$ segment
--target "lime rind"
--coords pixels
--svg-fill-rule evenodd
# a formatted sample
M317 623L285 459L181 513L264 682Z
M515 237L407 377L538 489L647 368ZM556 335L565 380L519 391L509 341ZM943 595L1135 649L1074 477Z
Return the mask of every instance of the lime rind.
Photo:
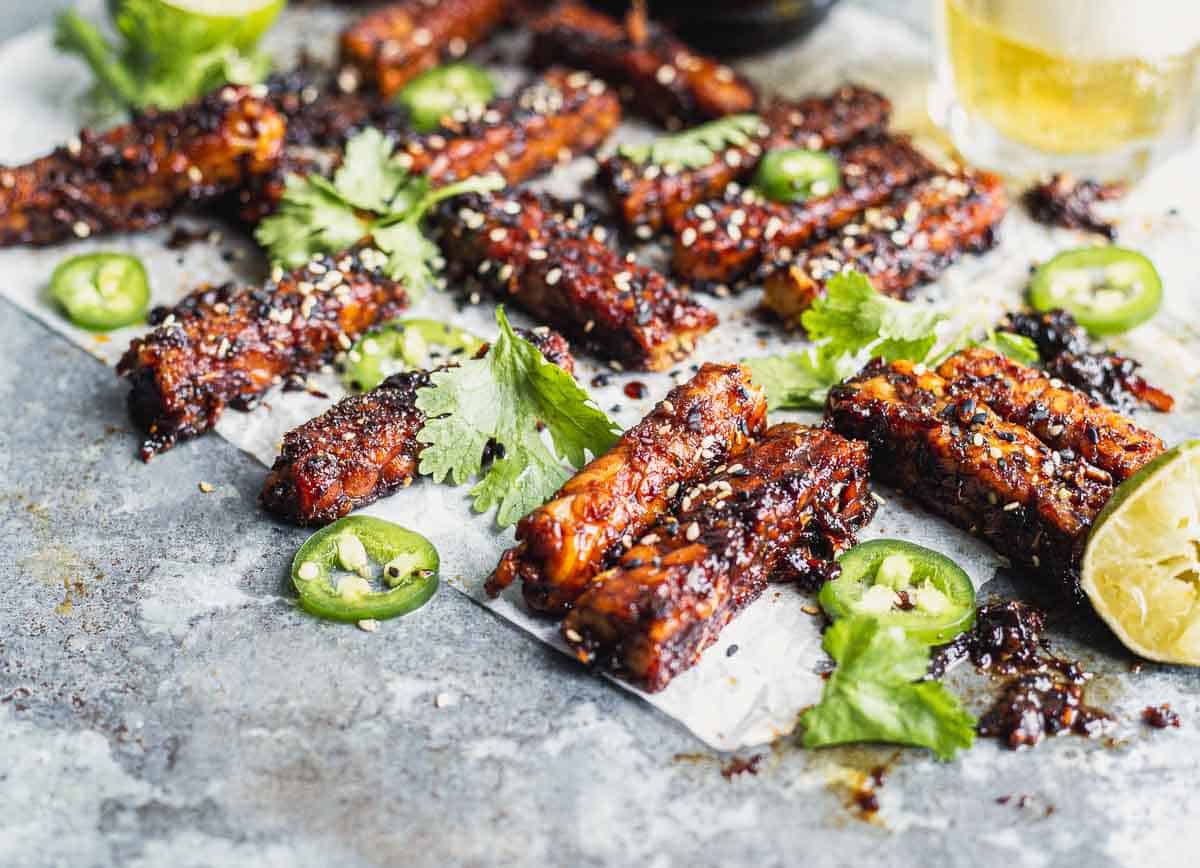
M1128 649L1150 660L1200 666L1200 440L1189 440L1158 457L1119 487L1093 526L1084 555L1080 584L1096 611Z

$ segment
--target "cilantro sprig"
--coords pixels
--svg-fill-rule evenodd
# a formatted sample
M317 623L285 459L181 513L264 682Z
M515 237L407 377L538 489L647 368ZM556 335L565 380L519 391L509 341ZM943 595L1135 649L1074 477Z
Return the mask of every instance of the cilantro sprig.
M755 380L767 390L769 409L813 409L823 406L829 388L857 371L868 357L879 356L890 362L902 359L925 361L937 342L936 328L947 317L927 307L903 302L883 296L873 288L866 276L855 270L836 274L829 280L826 293L802 317L802 323L815 346L800 352L779 356L745 360Z
M254 234L276 262L287 268L297 268L319 253L336 253L367 238L389 257L383 271L415 294L431 283L439 249L422 233L421 219L436 203L466 192L487 192L504 186L499 176L477 176L433 189L425 176L411 174L395 157L393 143L377 130L369 127L348 141L342 163L331 180L316 174L305 177L289 176L279 210L261 223Z
M850 617L837 620L825 634L823 646L838 664L825 685L820 703L802 713L803 745L810 749L857 742L879 742L929 748L939 759L947 760L973 744L976 720L941 682L924 679L930 662L930 647L896 627L884 627L871 617Z
M700 168L712 162L718 151L729 146L743 146L750 143L763 127L762 118L753 114L735 114L671 135L661 137L647 145L622 145L618 150L619 155L637 164L675 165L687 169Z
M545 359L534 345L514 333L501 307L496 312L499 334L486 355L432 374L431 385L418 391L416 405L429 419L416 437L424 445L418 470L438 482L448 479L456 486L477 478L471 493L477 513L497 508L496 523L505 528L541 504L570 476L562 461L576 468L610 448L620 431L569 374ZM486 451L496 455L485 467ZM547 446L542 432L547 433L551 446ZM487 451L489 441L497 445Z
M161 0L124 0L113 7L113 24L119 39L115 44L109 41L97 26L70 9L56 18L55 44L62 52L79 56L91 69L96 79L92 89L93 105L101 116L153 106L165 109L174 109L229 82L245 84L259 81L269 71L270 59L251 48L258 34L236 27L224 38L211 27L188 17L186 12L166 9ZM270 24L270 18L263 18L263 26Z

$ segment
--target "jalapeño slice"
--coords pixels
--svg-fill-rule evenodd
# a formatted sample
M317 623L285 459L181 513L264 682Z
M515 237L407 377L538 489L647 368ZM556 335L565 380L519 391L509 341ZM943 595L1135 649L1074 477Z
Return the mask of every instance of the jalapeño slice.
M144 318L150 299L149 281L144 267L138 258L124 254L110 253L92 253L69 258L57 266L50 279L50 295L66 312L73 323L83 328L95 331L105 331L136 323Z
M852 615L874 616L884 626L898 626L914 637L934 645L947 642L973 625L975 614L975 591L970 578L956 563L938 552L901 540L881 539L859 544L837 558L841 574L824 585L819 596L820 605L832 619Z
M397 95L398 101L407 109L411 123L418 132L430 132L440 127L443 118L459 109L480 107L491 101L495 94L495 84L487 71L475 65L464 63L454 63L433 68L412 80Z
M446 355L472 355L485 344L481 339L459 328L436 320L424 319L408 319L389 323L366 334L355 343L347 353L342 379L347 387L357 391L367 391L379 385L388 375L396 370L426 366L430 360L431 348L440 347L449 351Z
M439 559L437 551L425 537L390 522L367 516L348 516L321 529L308 538L294 557L291 574L302 608L314 615L330 620L346 622L387 619L408 613L425 604L437 590ZM389 590L377 591L370 585L377 572Z
M841 187L841 176L837 163L832 156L823 151L796 148L770 150L760 162L754 176L754 185L763 195L776 202L787 203L802 202L810 198L828 195Z
M1063 307L1094 335L1108 335L1124 332L1146 321L1156 313L1162 302L1162 285L1160 276L1151 261L1137 251L1111 246L1093 246L1070 250L1060 253L1039 267L1034 274L1030 287L1030 304L1040 312Z

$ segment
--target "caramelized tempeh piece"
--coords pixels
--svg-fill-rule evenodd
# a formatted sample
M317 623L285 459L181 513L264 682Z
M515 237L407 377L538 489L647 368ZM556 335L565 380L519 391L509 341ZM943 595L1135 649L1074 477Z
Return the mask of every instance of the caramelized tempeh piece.
M463 274L474 274L499 299L508 301L597 354L630 369L661 370L692 353L696 339L716 326L717 315L695 302L659 272L628 261L604 244L605 230L595 224L583 206L567 206L548 197L527 193L460 197L441 212L442 244L452 268Z
M696 53L658 26L636 19L627 26L574 0L565 0L527 24L535 36L531 58L534 65L567 64L586 69L619 88L623 100L640 113L669 127L753 110L758 99L752 86L729 68Z
M369 13L354 23L342 34L340 43L343 61L357 69L362 77L389 98L416 76L446 60L460 57L474 44L480 41L500 24L506 13L506 0L400 0Z
M638 163L616 154L602 162L597 181L625 226L644 238L680 220L689 208L701 202L721 198L729 184L751 175L762 154L775 147L802 147L819 150L842 146L860 137L882 132L890 116L891 104L879 93L854 86L844 86L829 96L774 102L763 112L761 133L746 145L725 147L708 165L693 169Z
M324 413L288 432L259 498L266 510L299 525L323 525L408 485L414 480L423 446L415 437L425 423L425 416L416 406L416 392L429 384L429 371L417 370L394 374L373 390L341 400ZM547 359L571 373L574 363L565 340L551 331L519 332L536 345Z
M620 121L620 106L611 89L588 73L551 69L509 98L502 98L473 113L461 112L447 119L446 126L438 132L410 138L397 148L398 159L413 172L426 174L434 185L443 184L475 175L498 173L513 186L553 167L557 163L592 150L606 139ZM242 216L252 222L274 211L283 192L286 172L279 172L242 193ZM337 154L317 159L310 152L288 149L286 170L303 174L313 171L325 171L338 160Z
M693 281L728 285L752 277L761 277L760 268L791 259L808 241L845 225L869 207L888 201L897 190L936 173L935 166L904 138L886 138L857 146L837 155L844 185L834 192L796 204L782 204L766 200L752 190L732 191L725 201L698 204L676 222L673 267L676 274Z
M938 368L938 374L949 382L951 393L973 396L986 403L1003 419L1025 427L1052 448L1076 454L1111 476L1118 483L1126 479L1165 449L1159 437L1136 425L1126 417L1038 370L1021 365L994 351L981 347L962 351L945 360Z
M143 461L171 448L175 443L204 433L213 427L227 404L245 410L287 375L307 373L328 362L375 322L393 317L408 305L405 289L377 273L383 255L371 249L319 258L258 288L201 287L170 310L155 331L133 341L117 367L118 374L130 378L129 410L135 423L148 435L140 451Z
M1022 426L1004 421L979 398L953 393L945 379L903 360L888 366L876 360L857 376L831 390L825 413L835 429L845 436L867 441L871 448L872 474L951 522L984 538L1000 553L1054 583L1068 595L1079 599L1078 565L1091 524L1114 490L1110 475L1066 451L1055 451Z
M765 280L764 306L793 325L824 290L824 281L848 267L866 274L879 292L904 299L917 284L934 280L965 252L981 252L994 245L996 228L1008 208L1002 180L986 172L969 172L957 175L938 175L900 192L884 207L866 210L863 221L850 223L829 239L806 250L791 263L782 266Z
M739 611L758 597L793 548L810 548L814 539L821 543L826 564L855 542L855 531L869 521L876 507L867 487L868 449L862 441L850 441L832 432L789 423L772 426L759 441L735 456L736 463L685 493L678 509L663 518L610 569L596 576L563 622L562 634L582 662L603 664L644 690L655 692L693 664Z
M691 381L674 388L649 416L624 433L610 451L591 462L563 486L553 499L521 520L516 529L517 545L506 552L486 585L488 593L494 597L517 578L522 580L525 599L532 609L553 614L566 611L602 568L615 547L641 536L668 507L681 488L707 477L713 469L743 450L765 427L766 409L765 397L742 366L705 364Z
M241 185L248 177L270 171L279 159L283 149L286 121L266 100L253 96L249 88L228 86L189 106L170 112L147 111L130 122L98 135L85 129L73 142L24 166L0 169L0 246L19 244L42 245L114 231L142 230L159 224L185 203L217 198Z

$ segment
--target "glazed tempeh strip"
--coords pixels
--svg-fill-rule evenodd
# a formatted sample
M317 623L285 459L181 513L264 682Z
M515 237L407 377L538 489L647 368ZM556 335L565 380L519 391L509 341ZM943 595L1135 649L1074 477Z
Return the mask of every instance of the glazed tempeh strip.
M517 524L517 545L506 552L485 587L493 597L519 577L527 603L538 612L559 613L566 611L605 565L613 549L642 536L682 489L709 476L715 468L742 451L765 428L766 406L764 395L741 366L705 364L690 381L673 389L646 418L624 433L610 451L591 462L565 484L550 502L532 512Z
M851 222L827 240L810 247L770 275L765 282L764 306L793 325L824 290L825 281L842 270L855 269L867 275L878 292L905 299L916 285L934 280L965 252L982 252L994 244L997 227L1008 207L1003 183L997 176L983 172L968 172L956 175L937 175L900 192L887 205L865 211L862 221Z
M283 151L286 121L267 100L253 96L249 88L228 86L195 103L171 112L147 111L130 122L98 135L85 128L72 142L24 166L0 169L0 246L20 244L44 245L116 231L142 230L160 224L185 203L214 199L240 186L249 177L271 171Z
M753 110L758 99L752 86L728 67L691 51L687 46L656 25L647 23L635 14L623 24L574 0L565 0L527 24L535 36L531 58L535 65L566 64L586 69L618 88L624 101L640 113L669 127Z
M644 690L655 692L693 664L739 611L759 596L791 550L807 546L810 535L827 539L826 562L855 542L854 530L868 522L876 507L867 487L868 449L862 441L850 441L830 431L788 423L772 426L758 442L739 453L728 468L686 492L678 509L666 517L621 556L618 565L596 576L562 624L561 633L581 661L606 666ZM853 528L847 533L825 534L828 527Z
M362 78L389 98L419 74L445 61L461 57L470 47L484 38L501 23L506 13L506 0L401 0L369 13L354 23L342 34L340 42L343 61L358 71Z
M854 378L831 390L825 414L838 433L869 442L873 475L962 528L981 536L1003 555L1056 584L1057 588L1077 598L1079 561L1091 524L1114 490L1109 474L1065 451L1055 451L1022 426L1004 421L978 397L951 394L949 385L941 376L905 361L884 365L876 360Z
M715 154L711 163L698 168L683 168L676 165L639 164L617 153L602 162L597 181L617 214L628 229L643 238L678 222L691 206L705 201L722 199L729 184L749 176L766 150L782 147L802 147L817 150L843 146L858 138L882 132L890 116L891 104L876 92L854 86L844 86L828 96L773 103L763 113L761 131L744 145L732 145Z
M413 173L424 174L437 186L471 176L498 173L512 186L546 171L565 160L589 152L604 141L620 121L620 104L605 83L585 72L550 69L510 98L498 99L485 108L448 117L444 128L435 133L412 137L399 144L397 159ZM242 217L251 223L274 211L284 191L285 171L280 171L242 191ZM289 148L285 161L285 170L301 174L326 170L340 159L336 153L316 160L310 151Z
M716 314L696 302L659 272L629 261L604 244L605 229L595 225L586 209L530 193L459 197L442 214L442 243L448 260L460 273L473 274L498 298L519 307L600 357L630 369L661 370L692 353L696 339L717 325Z
M429 371L417 370L393 374L373 390L343 399L321 415L288 432L259 498L264 509L299 525L324 525L413 483L423 445L416 438L426 419L416 405L416 392L429 384ZM547 359L571 373L574 361L563 337L547 330L521 331L522 336L534 343Z
M330 361L375 322L396 316L409 302L404 288L379 274L384 256L371 248L318 258L289 273L276 276L259 288L238 288L231 285L198 288L170 311L152 332L133 341L118 365L117 374L130 378L129 410L134 421L147 436L140 451L143 461L171 448L175 443L204 433L213 427L227 404L245 410L288 375L312 372Z
M851 222L868 208L888 201L899 189L936 173L936 167L904 138L886 138L856 146L837 156L844 186L826 195L816 196L796 205L769 202L752 190L732 190L726 200L699 204L687 211L674 227L673 270L680 276L696 282L728 285L761 275L760 268L791 259L807 243Z
M949 382L951 393L973 396L984 402L1003 419L1026 428L1054 449L1072 452L1108 474L1118 483L1128 478L1165 449L1164 444L1157 436L1135 424L1126 417L1038 370L1022 365L986 348L973 348L958 353L945 360L938 368L938 374Z

